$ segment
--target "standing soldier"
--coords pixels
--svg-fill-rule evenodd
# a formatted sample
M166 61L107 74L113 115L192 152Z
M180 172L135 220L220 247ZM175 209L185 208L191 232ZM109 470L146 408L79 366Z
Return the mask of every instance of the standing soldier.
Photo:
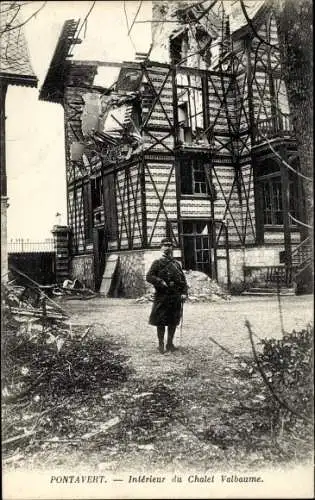
M164 238L161 242L162 257L154 261L145 279L155 287L155 294L152 309L148 323L157 327L157 331L160 353L164 354L164 343L165 327L167 326L168 330L168 334L166 346L166 351L174 352L177 348L173 345L173 340L177 326L181 318L183 302L187 298L188 288L184 274L179 263L173 257L173 246L172 241L168 238Z

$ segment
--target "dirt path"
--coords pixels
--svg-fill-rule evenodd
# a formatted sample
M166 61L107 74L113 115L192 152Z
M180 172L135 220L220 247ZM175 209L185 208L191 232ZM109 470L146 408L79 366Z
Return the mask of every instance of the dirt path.
M219 357L226 361L229 357L210 340L210 336L235 354L250 353L250 346L247 330L245 326L245 319L249 319L255 332L260 338L269 337L281 338L281 319L277 297L265 298L232 297L231 301L222 301L215 303L185 303L182 331L179 327L176 332L175 343L181 348L174 354L168 354L160 355L157 351L155 328L147 324L151 304L138 304L134 300L116 299L97 299L90 301L70 301L65 306L71 314L72 323L88 324L96 322L102 324L118 342L122 344L124 353L131 357L131 363L135 370L135 377L146 377L158 379L161 374L174 373L181 373L193 364L195 360L204 361L211 369L211 361ZM313 296L289 296L281 298L281 305L284 330L290 332L294 329L300 329L313 320Z
M120 423L112 432L94 440L76 443L48 442L44 446L39 443L36 453L32 450L24 460L17 463L18 467L54 469L76 468L81 470L85 467L100 473L135 470L138 474L149 471L209 470L215 467L226 470L241 464L248 467L259 467L278 458L265 442L260 452L256 452L256 440L261 438L254 433L248 438L249 448L242 445L241 431L246 435L249 416L237 408L240 401L248 401L248 386L234 375L235 359L211 341L210 336L234 354L247 356L251 352L248 334L244 324L246 318L251 322L254 332L260 337L281 337L281 321L277 298L236 298L215 303L185 304L182 334L178 331L174 342L181 348L174 354L158 354L155 329L148 324L148 320L151 304L139 304L133 300L115 299L95 299L88 301L69 301L62 304L69 311L73 325L96 324L95 333L109 338L128 359L128 364L132 371L127 381L116 388L101 387L101 391L88 393L75 413L70 409L65 418L74 420L75 432L82 432L76 422L82 423L82 412L94 427L113 418L118 419ZM313 296L296 297L282 297L281 303L284 330L303 329L313 318ZM239 412L233 414L233 407Z

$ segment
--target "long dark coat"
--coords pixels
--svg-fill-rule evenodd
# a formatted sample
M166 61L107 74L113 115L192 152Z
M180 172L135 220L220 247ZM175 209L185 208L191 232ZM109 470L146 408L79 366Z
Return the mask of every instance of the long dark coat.
M170 325L175 326L179 324L181 316L181 309L182 305L181 294L187 294L188 286L183 272L179 263L173 257L162 256L161 258L154 261L146 277L147 281L155 286L155 291L154 300L149 320L149 324L156 326L166 326ZM164 280L167 286L163 285Z

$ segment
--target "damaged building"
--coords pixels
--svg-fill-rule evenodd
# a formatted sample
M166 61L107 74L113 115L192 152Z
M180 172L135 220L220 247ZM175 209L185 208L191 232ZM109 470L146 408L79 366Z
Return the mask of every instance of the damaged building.
M138 54L136 60L121 63L70 59L70 52L75 44L80 42L77 37L78 22L69 19L64 25L40 93L40 99L60 104L64 107L68 220L70 244L69 275L98 290L108 277L107 292L130 297L145 293L145 273L158 254L161 237L170 236L175 244L175 255L186 269L199 270L226 286L257 279L273 286L276 281L286 288L292 286L310 264L309 241L296 221L305 219L299 161L277 43L277 28L272 10L265 1L252 2L248 9L249 25L237 2L152 2L152 45L148 54ZM118 77L112 86L101 85L101 75L110 68L118 68ZM269 39L269 46L260 39Z

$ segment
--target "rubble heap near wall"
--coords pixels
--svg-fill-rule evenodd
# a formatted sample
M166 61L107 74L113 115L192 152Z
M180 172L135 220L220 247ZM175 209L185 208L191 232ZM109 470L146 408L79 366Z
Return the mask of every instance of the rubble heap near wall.
M193 302L203 302L214 301L222 299L228 299L229 297L228 293L214 280L208 277L206 274L199 271L188 270L184 272L187 282L189 290L189 294L188 301Z

